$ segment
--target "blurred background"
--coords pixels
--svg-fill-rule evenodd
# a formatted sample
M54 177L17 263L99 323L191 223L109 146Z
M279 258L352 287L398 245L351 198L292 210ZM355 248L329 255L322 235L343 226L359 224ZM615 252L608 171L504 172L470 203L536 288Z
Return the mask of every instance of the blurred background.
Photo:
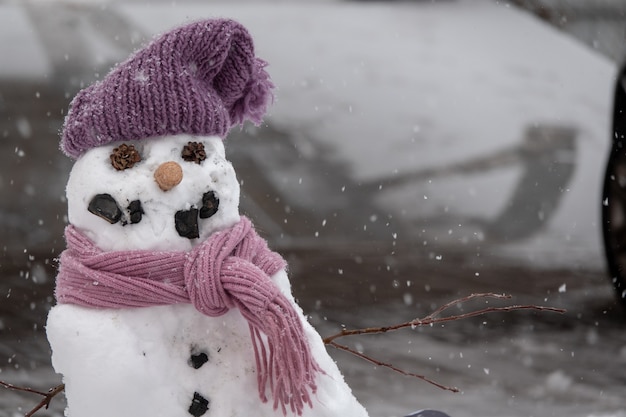
M294 295L324 337L342 328L388 325L424 316L445 302L477 292L508 293L514 302L567 308L567 314L516 312L349 340L350 346L408 371L423 374L462 391L454 394L331 350L357 396L374 417L402 416L419 408L437 408L455 417L525 416L626 417L626 349L625 316L611 285L602 242L602 184L612 140L613 98L618 68L626 58L626 3L622 0L270 1L182 1L0 0L0 381L46 390L62 380L51 369L44 325L53 297L56 258L65 246L62 234L66 221L65 184L72 162L58 150L59 132L71 98L80 89L97 80L154 35L191 20L219 16L233 17L248 27L278 89L276 101L264 126L234 129L226 141L227 156L234 164L242 185L241 211L253 219L259 230L289 262ZM0 388L0 417L22 416L39 401L37 397ZM63 416L62 395L37 416ZM459 313L486 306L482 301L453 309Z

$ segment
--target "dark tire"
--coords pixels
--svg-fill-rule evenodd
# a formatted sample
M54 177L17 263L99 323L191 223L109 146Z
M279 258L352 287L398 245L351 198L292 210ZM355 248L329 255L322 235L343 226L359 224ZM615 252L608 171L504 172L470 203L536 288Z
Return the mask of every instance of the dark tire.
M602 224L605 252L611 280L617 296L622 305L626 308L626 64L618 75L615 91L611 150L607 164L603 187L602 210Z

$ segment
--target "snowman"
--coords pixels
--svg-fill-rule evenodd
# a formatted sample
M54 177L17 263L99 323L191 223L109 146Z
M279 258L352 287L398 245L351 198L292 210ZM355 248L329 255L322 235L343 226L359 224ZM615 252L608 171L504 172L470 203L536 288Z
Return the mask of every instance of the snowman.
M194 22L164 34L112 70L105 78L78 93L70 106L62 134L61 149L75 161L66 187L69 223L65 233L68 248L61 254L55 294L58 302L50 311L46 327L55 370L62 374L66 387L67 417L269 417L273 416L366 417L368 412L357 402L320 338L292 297L284 260L255 232L252 222L238 212L240 188L232 165L226 160L223 140L230 128L247 120L259 124L272 97L272 86L263 61L255 57L252 40L244 27L226 18Z

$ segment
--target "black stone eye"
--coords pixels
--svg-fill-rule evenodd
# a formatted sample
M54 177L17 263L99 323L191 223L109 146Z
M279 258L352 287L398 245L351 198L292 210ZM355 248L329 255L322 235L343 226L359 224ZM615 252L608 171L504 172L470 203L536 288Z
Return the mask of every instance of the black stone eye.
M194 396L192 400L191 404L188 410L189 414L195 417L199 417L203 415L208 411L209 407L209 401L203 397L203 396L196 392L194 392Z
M208 218L214 215L218 210L219 204L219 200L213 191L209 191L203 195L202 200L202 205L199 216L203 219Z
M128 205L129 217L130 223L133 224L139 223L142 219L142 215L144 214L140 200L134 200Z
M184 146L182 151L181 156L185 161L192 162L199 164L206 159L206 154L205 149L203 143L199 142L188 142L188 144Z
M122 215L122 211L117 204L116 200L109 194L98 194L92 198L88 206L88 211L102 218L112 224L118 223Z

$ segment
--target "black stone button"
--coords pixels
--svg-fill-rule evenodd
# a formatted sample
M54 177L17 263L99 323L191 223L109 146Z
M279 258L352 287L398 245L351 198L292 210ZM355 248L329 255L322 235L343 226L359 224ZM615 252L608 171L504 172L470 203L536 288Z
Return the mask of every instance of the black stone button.
M209 401L203 397L203 396L196 392L194 392L194 396L188 411L191 415L195 417L199 417L203 415L208 411L209 407Z
M191 355L189 361L188 360L189 365L195 369L198 369L207 362L208 362L209 359L207 354L203 352L199 352L201 353L193 354Z

